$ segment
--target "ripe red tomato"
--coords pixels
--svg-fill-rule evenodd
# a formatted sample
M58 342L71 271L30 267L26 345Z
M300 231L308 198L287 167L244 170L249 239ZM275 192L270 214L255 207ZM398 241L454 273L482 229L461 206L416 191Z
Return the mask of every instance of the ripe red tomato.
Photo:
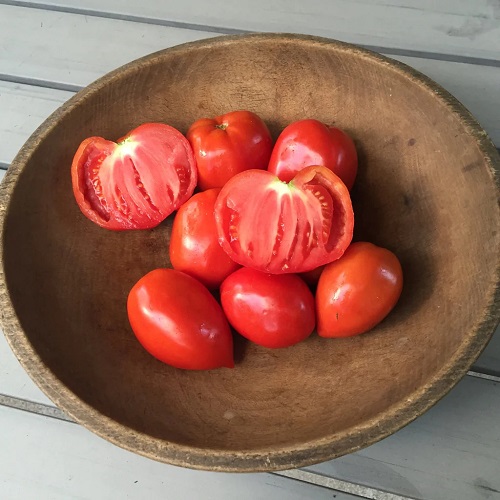
M346 185L349 191L352 187L357 173L358 162L356 149L353 141L346 133L335 127L329 127L315 119L307 119L292 123L285 128L278 138L274 147L269 164L268 170L285 182L289 182L302 169L311 165L323 165L333 171Z
M226 277L240 267L224 251L219 244L214 214L214 204L221 189L211 189L206 191L196 194L181 206L174 219L170 241L170 258L172 266L176 269L184 272L196 278L209 288L217 288Z
M178 368L194 370L202 370L234 366L232 337L229 325L220 306L208 290L194 278L182 272L170 269L157 269L148 273L136 283L129 293L127 307L130 324L138 340L147 351L161 361Z
M179 131L167 125L159 123L147 123L138 127L122 138L118 144L100 137L91 137L82 142L74 157L71 170L74 195L82 213L92 221L102 227L113 230L144 229L155 227L191 196L196 185L197 175L194 156L188 141Z
M284 183L268 171L250 170L239 174L231 179L220 192L215 205L215 215L220 242L223 248L233 260L244 266L275 274L305 272L339 258L352 241L354 217L349 193L345 185L338 177L325 167L310 166L298 173L290 183Z
M291 346L307 338L313 331L315 324L315 310L314 297L305 283L297 276L292 274L284 275L273 275L247 268L242 268L230 275L223 283L221 287L221 302L225 313L230 323L242 336L264 347L275 348Z
M316 294L316 303L318 327L318 334L323 337L348 337L366 332L374 327L386 317L396 304L401 294L403 283L402 269L398 258L390 251L366 242L358 242L352 244L340 259L326 266L320 277Z
M198 172L198 184L201 190L223 187L228 180L238 173L250 169L266 169L272 151L272 139L265 123L254 113L247 111L234 111L212 119L206 118L196 121L188 130L187 137L192 146L195 155Z

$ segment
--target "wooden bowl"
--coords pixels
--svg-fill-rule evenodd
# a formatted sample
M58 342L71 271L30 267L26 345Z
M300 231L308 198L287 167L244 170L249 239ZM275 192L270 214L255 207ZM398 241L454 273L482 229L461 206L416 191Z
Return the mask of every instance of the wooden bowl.
M26 143L11 166L1 188L1 272L0 295L3 327L10 345L31 377L59 407L92 431L118 445L154 459L193 468L229 471L273 470L308 465L360 449L396 431L432 406L463 376L489 340L499 318L499 268L500 216L494 168L499 166L499 155L483 130L463 106L439 86L411 68L354 46L313 37L268 34L220 38L187 44L147 56L113 72L86 88L50 117ZM269 125L275 137L289 122L310 116L345 129L355 137L360 155L360 172L354 192L357 237L392 249L401 259L405 276L404 292L395 311L371 333L343 340L320 339L317 335L290 349L268 350L237 339L236 345L237 368L200 372L180 371L154 360L137 342L127 321L126 300L129 289L146 271L169 265L168 248L172 217L154 231L108 232L89 222L79 211L72 194L70 176L71 159L81 140L93 134L115 139L145 121L163 121L185 132L194 119L244 108L258 113Z

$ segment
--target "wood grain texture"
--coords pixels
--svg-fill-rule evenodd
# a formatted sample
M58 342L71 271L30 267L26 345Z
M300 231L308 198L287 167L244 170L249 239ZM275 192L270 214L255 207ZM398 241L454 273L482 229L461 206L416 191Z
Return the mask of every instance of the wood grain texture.
M9 164L27 139L43 121L63 103L75 94L69 92L7 82L0 81L0 163Z
M416 51L500 60L500 5L497 0L446 0L436 3L430 0L419 1L409 0L390 1L386 0L312 0L301 2L255 0L251 2L227 2L223 0L211 0L209 9L201 0L185 0L178 2L158 2L154 0L145 0L139 3L116 0L43 0L41 4L81 9L120 16L127 15L147 18L154 22L171 21L233 30L237 29L253 31L292 32L324 36L354 43Z
M462 381L441 401L424 415L394 435L354 454L308 468L313 471L349 481L356 480L373 488L379 488L401 495L420 499L447 500L500 499L500 421L497 416L500 405L500 386L496 383L468 377Z
M236 498L244 500L300 500L312 498L320 500L350 500L358 497L269 474L255 474L241 475L191 471L155 462L110 445L77 425L5 408L0 406L0 426L10 431L3 433L0 457L0 498L5 499L42 500L95 499L117 500L128 499L173 499L178 500Z
M65 88L83 87L107 72L140 56L187 41L206 38L210 33L79 15L0 5L0 43L3 49L0 65L0 73L15 79L26 80L47 80L49 85ZM413 67L434 79L460 100L478 119L497 145L500 146L500 122L497 117L500 107L500 68L402 56L391 56ZM26 38L25 33L30 33L36 44ZM64 45L59 44L61 39L68 40Z
M370 488L419 499L460 500L481 499L488 491L492 494L500 490L500 486L497 472L500 466L500 424L497 416L500 403L500 387L497 383L466 377L441 401L427 413L392 436L361 451L305 469L317 474L354 484L359 482ZM134 471L137 476L144 476L151 467L151 463L145 460L137 462ZM112 445L102 441L102 457L115 456L117 452ZM120 461L107 460L107 466L116 474L120 474ZM44 434L44 426L33 429L33 441L38 443L38 434ZM84 449L78 450L73 449L72 453L88 456ZM65 447L73 447L72 439L65 439ZM96 466L100 475L101 468L98 462ZM30 456L37 452L26 450ZM62 457L69 451L63 450ZM471 467L471 456L474 461Z
M273 470L312 463L355 450L388 435L423 412L453 386L483 348L498 320L497 295L500 217L491 166L499 160L495 148L465 110L445 92L414 72L359 49L322 40L271 36L257 36L196 43L153 55L105 77L64 106L26 145L12 165L1 188L2 246L1 302L4 331L26 369L58 405L83 424L109 440L150 457L192 467L220 470ZM406 287L397 310L371 334L334 343L315 337L293 348L272 353L248 344L236 369L199 373L178 371L158 363L139 348L127 324L124 301L130 286L149 269L167 264L168 223L151 232L108 233L87 222L73 203L67 171L73 153L82 138L96 134L116 138L142 121L166 121L183 131L196 117L244 107L260 113L275 135L286 123L307 115L341 126L351 132L358 144L362 162L355 197L358 236L395 250L405 269ZM334 362L335 370L324 370Z

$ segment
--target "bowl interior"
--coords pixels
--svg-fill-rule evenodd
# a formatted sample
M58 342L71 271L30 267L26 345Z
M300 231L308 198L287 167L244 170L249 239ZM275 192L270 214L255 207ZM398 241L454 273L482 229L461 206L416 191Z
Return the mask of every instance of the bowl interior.
M477 355L489 336L478 333L493 299L498 251L499 218L496 192L488 159L471 128L442 96L410 72L383 59L348 46L311 39L264 36L198 43L150 56L96 83L56 115L16 160L18 176L4 221L3 265L10 298L24 334L6 333L31 375L57 403L94 430L127 447L158 459L210 468L215 456L223 468L245 469L244 455L276 457L291 450L304 450L304 457L282 462L284 466L329 458L374 440L408 422L433 400L410 406L455 363L461 375L465 370L464 351ZM169 266L168 247L172 217L152 231L114 233L95 226L80 213L73 198L69 169L73 155L82 139L96 134L113 140L146 121L163 121L185 132L195 119L238 109L252 109L268 123L275 137L291 121L310 116L345 129L355 138L360 155L360 170L354 194L357 239L370 241L393 250L402 262L405 279L404 293L394 312L370 334L343 340L310 339L289 349L269 350L236 339L237 368L202 372L179 371L155 360L140 347L129 326L126 311L127 293L136 280L153 268ZM329 444L328 456L314 454L317 443ZM207 460L177 455L191 447L191 456L208 455ZM384 418L396 409L401 417ZM249 468L265 467L257 460ZM446 381L441 394L452 384Z

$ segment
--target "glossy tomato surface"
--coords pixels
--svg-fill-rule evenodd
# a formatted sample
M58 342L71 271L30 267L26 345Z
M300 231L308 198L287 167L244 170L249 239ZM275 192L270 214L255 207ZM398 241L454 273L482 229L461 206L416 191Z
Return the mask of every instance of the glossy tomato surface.
M386 317L396 304L402 292L403 280L402 268L398 259L393 253L388 250L366 242L358 242L352 244L340 259L326 266L320 277L316 293L317 327L319 335L325 337L348 337L369 331Z
M212 188L221 188L231 178L238 173L250 169L267 169L272 147L272 140L268 128L258 115L248 111L234 111L214 118L206 118L196 121L188 130L187 137L192 146L195 155L198 172L198 184L201 190Z
M136 283L129 293L127 307L130 324L138 340L148 352L161 361L177 368L195 370L205 370L223 367L233 368L233 342L229 325L220 306L205 286L187 274L171 269L156 269L147 274Z
M268 170L276 175L283 181L288 182L302 169L311 165L322 165L333 171L346 185L349 191L352 187L356 177L358 165L357 151L353 141L345 132L338 128L328 126L315 119L307 119L292 123L285 128L276 141L269 164Z
M190 197L196 185L197 175L195 160L189 143L183 135L175 129L167 125L159 123L147 123L136 128L116 143L100 137L91 137L82 142L74 157L71 170L74 195L82 213L92 221L102 227L113 230L144 229L155 227Z
M315 308L314 297L304 281L295 275L273 275L246 268L242 268L229 276L223 283L221 287L221 300L224 312L232 326L244 337L262 346L270 348L279 348L293 345L307 338L313 331L315 324Z
M218 235L215 222L214 211L215 202L221 189L209 189L193 196L179 208L174 220L171 235L169 248L171 264L176 269L184 272L196 278L209 288L217 288L226 277L241 266L233 261L221 247L218 241Z
M220 192L215 205L215 216L221 246L233 260L244 266L273 274L306 272L335 260L342 255L352 240L354 219L350 195L344 183L327 168L311 166L298 173L290 183L284 183L268 171L252 170L241 173L231 179Z

